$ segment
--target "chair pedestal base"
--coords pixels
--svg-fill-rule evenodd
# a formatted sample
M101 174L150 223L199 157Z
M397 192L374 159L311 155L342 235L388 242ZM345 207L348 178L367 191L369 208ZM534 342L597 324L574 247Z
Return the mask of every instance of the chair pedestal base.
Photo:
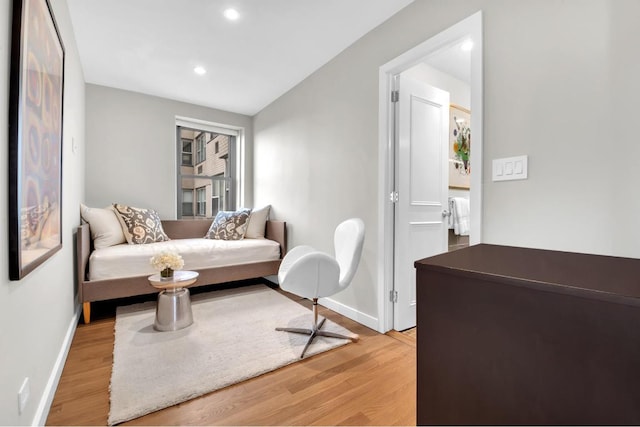
M290 328L280 327L276 328L276 331L282 331L310 336L300 356L301 360L303 358L308 348L314 339L318 336L330 337L331 338L348 339L354 342L358 341L359 337L357 334L353 336L348 336L328 331L321 330L322 327L326 319L323 318L318 324L317 319L317 299L314 299L313 303L314 325L314 329L296 328Z

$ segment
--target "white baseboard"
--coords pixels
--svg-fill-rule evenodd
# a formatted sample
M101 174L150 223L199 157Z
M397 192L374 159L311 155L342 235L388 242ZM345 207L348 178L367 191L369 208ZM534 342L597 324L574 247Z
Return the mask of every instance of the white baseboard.
M75 333L82 307L78 305L75 313L71 320L66 334L53 368L51 372L32 422L32 426L44 426L46 422L65 363Z
M330 298L321 298L318 300L319 304L368 327L376 331L380 332L379 327L379 319L361 312L351 307ZM278 276L268 276L264 278L278 285Z
M353 308L330 298L320 298L318 301L321 305L370 328L374 330L378 330L378 319L374 317L356 310Z

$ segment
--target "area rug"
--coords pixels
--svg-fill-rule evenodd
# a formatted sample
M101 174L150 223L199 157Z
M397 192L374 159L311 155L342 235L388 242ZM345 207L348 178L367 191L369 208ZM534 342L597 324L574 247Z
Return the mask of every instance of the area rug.
M120 423L259 375L298 361L307 337L302 335L275 331L276 326L309 328L312 317L311 311L264 285L256 285L212 292L192 296L193 325L179 331L159 332L154 330L155 301L118 308L116 312L114 357L110 388L110 411L108 421L110 425ZM306 357L346 344L351 341L319 337L309 348ZM351 334L348 330L328 320L322 328L342 334Z

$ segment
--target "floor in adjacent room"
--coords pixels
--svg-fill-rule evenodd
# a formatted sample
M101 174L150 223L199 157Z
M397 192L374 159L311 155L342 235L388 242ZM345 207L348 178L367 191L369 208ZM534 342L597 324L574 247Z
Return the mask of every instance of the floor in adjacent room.
M309 358L277 370L150 414L123 424L134 425L416 425L416 350L415 329L400 333L380 334L330 310L321 307L320 314L360 335L360 341ZM116 303L129 304L155 297L149 296L118 301L92 303L92 322L88 325L80 324L77 329L71 347L47 420L47 425L106 425L109 409L109 386L112 364ZM279 291L309 308L310 302L285 292ZM281 396L275 408L272 403L275 395Z

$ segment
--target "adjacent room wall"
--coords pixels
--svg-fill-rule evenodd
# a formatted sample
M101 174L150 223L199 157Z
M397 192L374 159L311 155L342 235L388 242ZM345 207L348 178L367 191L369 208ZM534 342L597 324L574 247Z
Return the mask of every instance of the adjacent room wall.
M469 84L452 76L442 72L425 63L421 63L402 73L403 77L407 76L416 80L424 82L430 85L449 92L450 96L450 103L470 110L470 88ZM459 197L470 198L470 190L456 189L449 188L449 197Z
M382 65L448 27L482 9L484 22L484 112L483 241L490 243L640 257L640 232L631 222L640 215L640 198L631 196L639 175L634 163L640 149L632 127L638 112L640 59L631 53L640 34L632 19L640 15L640 3L635 0L541 0L534 2L503 0L462 0L440 1L416 0L256 115L254 123L255 163L254 190L256 204L273 203L275 216L290 222L290 247L305 243L332 252L331 232L341 219L358 215L366 221L367 233L362 263L351 287L334 298L349 310L373 319L378 318L376 276L377 213L378 69ZM490 173L492 159L525 154L529 156L529 180L492 183Z
M123 90L88 84L86 88L87 122L86 179L86 203L93 207L104 207L115 202L139 207L155 209L163 219L176 219L176 135L175 120L176 116L241 127L245 129L246 170L245 181L245 200L247 205L251 204L253 179L252 170L252 117Z
M447 91L450 95L450 103L458 105L467 109L471 109L470 94L470 88L469 84L452 76L442 72L425 63L421 63L405 71L402 75L424 82L430 85Z
M0 223L4 225L0 230L0 337L0 425L43 425L57 381L56 373L63 368L65 352L76 322L76 295L74 281L74 229L79 223L79 204L84 194L84 135L85 131L84 80L68 12L66 0L50 0L62 37L66 52L65 61L63 141L63 194L62 214L63 248L21 281L8 281L7 212L8 99L12 1L0 2L0 56L2 60L0 70L0 128L4 129L0 134L0 167L2 171L0 175ZM25 377L30 379L30 396L23 414L18 414L18 392ZM76 152L72 152L72 140L78 147Z

